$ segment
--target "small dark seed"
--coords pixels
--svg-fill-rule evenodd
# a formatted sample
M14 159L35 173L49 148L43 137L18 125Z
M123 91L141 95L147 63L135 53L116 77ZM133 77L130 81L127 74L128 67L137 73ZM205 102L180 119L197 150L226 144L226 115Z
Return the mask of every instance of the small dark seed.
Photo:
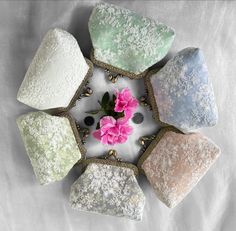
M89 116L85 117L84 121L85 125L90 126L92 126L93 125L95 121L93 117L92 116Z
M142 114L138 112L136 113L135 113L132 119L132 121L136 124L141 124L143 122L144 118L143 114Z

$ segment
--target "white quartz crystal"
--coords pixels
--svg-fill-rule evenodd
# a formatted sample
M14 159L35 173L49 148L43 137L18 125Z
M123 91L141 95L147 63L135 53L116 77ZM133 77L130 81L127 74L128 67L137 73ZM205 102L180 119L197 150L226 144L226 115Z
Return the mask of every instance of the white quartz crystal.
M30 65L18 92L17 99L21 102L39 110L43 110L61 107L67 107L78 89L87 73L89 68L76 40L70 33L60 29L52 29L46 34Z

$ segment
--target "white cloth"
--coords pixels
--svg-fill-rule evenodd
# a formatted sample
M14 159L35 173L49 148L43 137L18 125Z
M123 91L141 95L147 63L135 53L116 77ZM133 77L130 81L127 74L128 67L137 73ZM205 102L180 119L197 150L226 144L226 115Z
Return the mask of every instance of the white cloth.
M139 230L172 231L230 231L235 230L236 222L236 185L235 181L236 153L235 130L236 118L236 64L236 2L210 1L165 1L112 1L118 5L131 9L143 15L162 21L176 30L176 37L169 56L187 46L199 47L203 50L212 80L219 111L219 123L215 128L203 129L204 134L208 136L222 148L222 155L206 175L187 197L175 209L170 209L157 199L144 176L139 179L140 184L146 196L146 202L142 223L120 218L90 214L72 210L69 206L68 200L70 187L80 174L74 168L64 180L47 186L41 186L37 183L15 122L17 116L32 109L16 101L16 94L26 71L45 33L51 28L58 27L67 30L76 37L85 56L88 57L91 47L87 25L88 19L95 1L0 1L0 128L1 135L0 144L0 230L9 231L27 230L42 231L72 231L77 230L86 231L93 230L100 231L109 230L114 231L118 230L129 231ZM129 160L135 159L136 145L132 146L138 136L154 129L151 122L149 125L144 123L137 127L136 133L127 151L127 156ZM81 111L95 109L96 98L81 100ZM101 93L107 90L107 86L98 81L97 90ZM103 151L99 149L90 151L91 155L102 154ZM120 87L127 84L123 78L119 83ZM119 152L126 158L124 149L119 148ZM145 121L152 116L145 116ZM86 108L82 106L87 101ZM139 89L143 88L138 84Z

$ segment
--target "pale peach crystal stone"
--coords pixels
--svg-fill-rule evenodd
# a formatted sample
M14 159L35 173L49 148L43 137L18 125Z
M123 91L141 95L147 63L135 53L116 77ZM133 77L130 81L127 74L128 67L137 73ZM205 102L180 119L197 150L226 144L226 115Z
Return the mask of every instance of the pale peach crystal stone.
M150 183L154 189L159 199L165 203L169 207L173 207L177 205L192 189L203 176L218 157L220 153L220 149L211 141L206 137L198 133L192 134L183 134L170 131L166 131L160 140L151 151L149 156L145 160L141 166L145 173Z

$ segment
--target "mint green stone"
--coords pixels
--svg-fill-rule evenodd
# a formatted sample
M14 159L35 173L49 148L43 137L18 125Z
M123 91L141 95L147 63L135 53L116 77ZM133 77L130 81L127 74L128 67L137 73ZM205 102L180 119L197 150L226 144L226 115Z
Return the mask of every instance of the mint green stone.
M69 171L77 161L81 159L81 153L79 149L71 127L70 123L68 119L64 117L52 116L46 113L42 112L32 112L21 116L17 118L17 122L24 144L34 170L36 176L40 183L41 184L48 184L48 183L60 180L66 176Z
M161 23L145 17L140 16L130 10L121 8L111 4L105 3L99 3L93 10L89 20L89 30L94 50L94 55L95 59L123 70L136 74L140 74L148 68L162 59L167 53L171 46L175 36L173 29Z

